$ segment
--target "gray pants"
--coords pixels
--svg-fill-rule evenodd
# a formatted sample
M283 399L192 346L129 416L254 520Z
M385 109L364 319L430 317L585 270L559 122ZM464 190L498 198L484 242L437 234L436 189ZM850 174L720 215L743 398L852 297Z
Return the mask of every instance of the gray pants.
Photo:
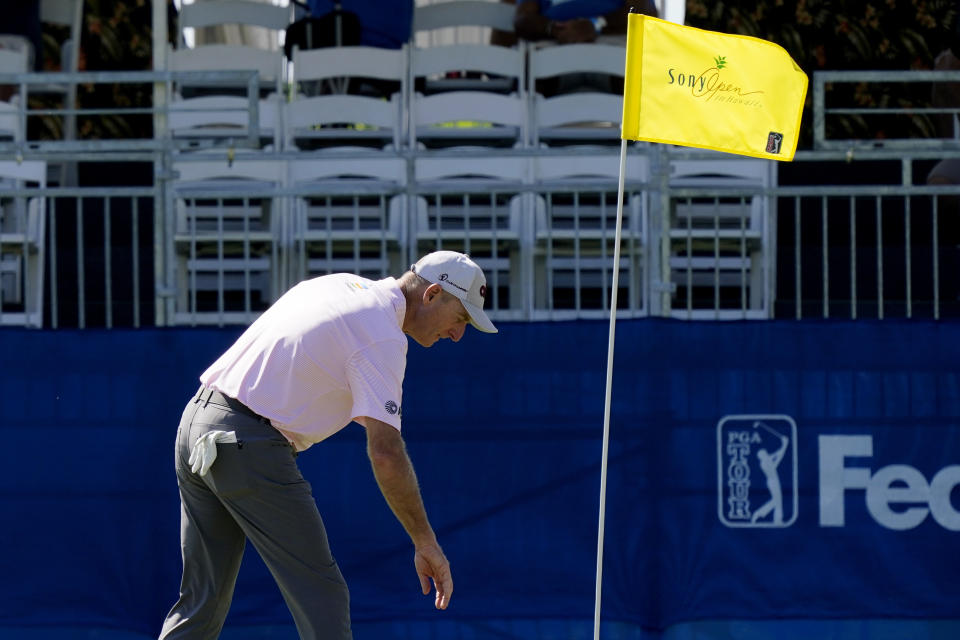
M348 640L352 638L349 615L349 596L345 582L329 548L325 529L308 485L297 468L295 451L285 438L264 419L257 417L234 400L202 390L186 406L178 430L175 461L181 500L181 543L183 559L183 574L179 599L166 618L160 635L161 640L185 639L205 640L218 638L229 609L246 539L251 541L275 579L303 640ZM191 472L188 462L193 445L202 434L217 429L236 432L237 444L217 444L217 459L204 477Z

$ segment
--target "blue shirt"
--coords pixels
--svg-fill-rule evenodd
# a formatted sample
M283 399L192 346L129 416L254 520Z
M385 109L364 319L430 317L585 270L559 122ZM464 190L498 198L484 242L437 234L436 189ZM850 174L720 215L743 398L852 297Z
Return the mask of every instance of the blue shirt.
M397 49L410 40L412 27L413 7L413 0L341 0L340 4L343 11L355 13L361 22L361 45ZM333 10L335 3L331 0L309 0L308 4L313 17L319 17Z
M623 0L518 0L519 3L530 2L539 2L540 14L552 20L563 21L578 18L591 18L607 14L623 6Z

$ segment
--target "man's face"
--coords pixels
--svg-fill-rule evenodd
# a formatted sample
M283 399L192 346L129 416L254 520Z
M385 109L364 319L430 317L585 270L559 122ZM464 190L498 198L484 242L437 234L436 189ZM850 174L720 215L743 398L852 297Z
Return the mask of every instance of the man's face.
M424 293L420 316L416 328L407 333L422 346L429 347L435 344L438 340L448 338L456 342L462 337L469 321L469 316L459 299L443 291L439 285L431 285Z

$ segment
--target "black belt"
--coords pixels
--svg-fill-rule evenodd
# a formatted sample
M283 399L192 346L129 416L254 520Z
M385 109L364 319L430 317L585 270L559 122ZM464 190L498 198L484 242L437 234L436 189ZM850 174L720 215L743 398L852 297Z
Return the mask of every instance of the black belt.
M194 400L206 403L210 402L227 407L236 412L258 420L266 424L271 424L268 419L258 414L238 400L224 394L217 390L208 388L201 386Z

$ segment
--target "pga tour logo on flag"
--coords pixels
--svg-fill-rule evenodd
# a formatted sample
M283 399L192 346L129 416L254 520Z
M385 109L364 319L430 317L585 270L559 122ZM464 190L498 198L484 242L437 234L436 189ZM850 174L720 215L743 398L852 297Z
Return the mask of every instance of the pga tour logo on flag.
M796 521L798 509L797 431L795 422L787 415L730 415L721 419L717 426L718 492L718 514L721 522L729 527L778 528L788 527Z

